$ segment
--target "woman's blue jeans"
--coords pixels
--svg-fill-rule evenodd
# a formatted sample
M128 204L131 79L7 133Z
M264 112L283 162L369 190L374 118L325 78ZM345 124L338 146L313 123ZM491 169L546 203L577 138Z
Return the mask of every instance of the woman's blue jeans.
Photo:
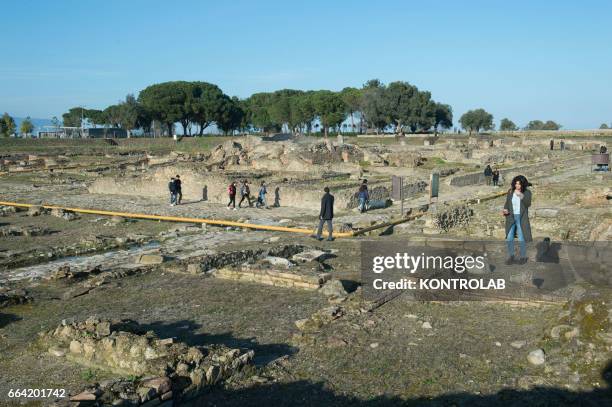
M360 211L364 211L366 210L367 200L365 197L359 197L359 203L358 207Z
M514 256L514 240L515 230L518 237L519 244L520 258L527 258L526 249L526 244L525 240L521 226L521 214L514 214L514 222L509 231L506 237L508 256Z

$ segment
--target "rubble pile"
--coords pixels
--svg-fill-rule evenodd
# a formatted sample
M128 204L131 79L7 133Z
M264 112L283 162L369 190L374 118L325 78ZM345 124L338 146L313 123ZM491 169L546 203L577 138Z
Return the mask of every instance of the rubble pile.
M280 170L291 171L305 171L313 165L327 165L331 163L358 163L364 159L364 153L360 147L349 144L335 146L328 142L319 141L306 143L297 143L291 140L271 143L262 141L261 137L248 137L245 142L228 141L215 147L211 152L202 157L209 168L226 169L238 167L251 167L257 169L266 169L276 171Z
M300 245L283 245L276 247L269 248L247 249L221 252L219 253L212 253L202 256L193 257L188 260L181 262L174 262L167 265L166 268L173 268L173 271L182 271L196 274L210 271L210 270L239 265L246 263L254 263L267 257L278 257L287 259L296 254L305 251L307 247Z
M79 217L76 213L59 208L55 208L51 210L50 214L53 216L61 218L68 221L79 219Z
M397 167L414 168L423 165L425 160L419 153L415 152L391 152L384 155L385 158L388 163L388 165Z
M252 362L254 351L228 348L222 345L200 346L188 346L171 338L159 339L152 331L140 332L137 324L130 320L112 321L91 317L84 321L69 323L65 321L56 328L39 334L39 344L45 347L50 354L57 357L62 357L85 366L94 367L128 377L135 378L128 383L123 379L95 385L71 397L71 401L86 401L95 405L140 405L146 403L157 405L168 400L189 399L204 393L210 387L235 375Z
M471 208L466 205L457 205L439 210L433 214L433 222L436 227L446 232L453 228L460 227L468 225L474 213L472 208Z
M5 287L0 286L0 308L8 307L8 306L24 304L30 302L32 299L25 290L21 289L12 289Z
M4 226L0 228L0 237L21 236L29 237L38 236L48 235L50 233L48 229L34 226L29 226L25 227L19 226Z
M572 383L587 382L594 382L601 379L600 366L606 365L609 361L609 356L612 351L612 305L607 297L597 294L568 301L563 308L558 317L548 329L540 342L542 349L547 349L545 357L536 363L528 356L529 362L533 364L543 364L546 371L553 371L557 375L572 377ZM579 362L568 364L567 360L571 357L578 358Z
M9 216L9 214L12 214L17 212L18 211L16 207L8 206L0 206L0 217Z

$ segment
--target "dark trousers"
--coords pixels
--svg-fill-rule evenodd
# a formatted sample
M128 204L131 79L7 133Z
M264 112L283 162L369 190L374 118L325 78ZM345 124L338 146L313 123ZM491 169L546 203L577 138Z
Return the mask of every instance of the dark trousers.
M332 220L330 219L324 220L326 219L320 219L318 228L317 233L317 238L321 238L322 230L323 232L323 227L324 223L327 223L328 234L328 238L331 239L333 231Z
M179 204L181 203L182 199L182 191L180 190L179 189L176 193L176 203Z
M229 202L227 206L228 207L230 207L230 205L234 208L235 208L236 202L235 203L236 197L235 195L229 195Z
M252 205L250 195L242 195L241 199L238 205L240 208L242 203L245 199L247 199L249 207L253 206Z
M494 186L498 186L499 178L497 178L493 177L493 184Z

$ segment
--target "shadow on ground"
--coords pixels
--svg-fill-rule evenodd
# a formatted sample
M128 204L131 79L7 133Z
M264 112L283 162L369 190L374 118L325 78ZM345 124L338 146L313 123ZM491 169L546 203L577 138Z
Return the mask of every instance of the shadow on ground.
M23 319L13 314L8 314L0 313L0 328L3 328L13 322L15 322L20 320Z
M245 348L255 351L254 363L257 365L265 365L273 360L286 355L291 355L297 352L297 348L284 344L259 344L255 337L249 338L238 338L234 336L232 332L226 332L219 334L212 335L197 332L203 325L189 320L183 320L169 323L160 321L145 324L137 324L136 329L144 332L153 330L159 338L175 338L179 341L183 342L190 346L217 344L221 344L233 348Z
M247 406L354 406L361 407L394 406L458 407L521 406L612 406L612 360L602 372L602 376L609 386L605 389L600 389L589 392L575 392L563 389L546 387L536 387L526 390L505 389L497 393L489 395L481 395L465 393L451 393L435 397L424 397L409 399L402 399L391 396L380 396L367 400L361 400L350 396L338 395L330 390L322 383L312 383L305 381L298 381L291 383L256 386L236 391L229 391L217 390L206 396L201 405L206 406L242 407Z

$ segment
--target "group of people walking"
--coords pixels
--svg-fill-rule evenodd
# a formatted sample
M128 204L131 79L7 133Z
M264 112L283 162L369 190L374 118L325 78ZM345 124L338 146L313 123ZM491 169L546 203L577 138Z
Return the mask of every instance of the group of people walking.
M497 167L493 168L489 165L488 164L485 168L484 173L486 184L488 186L499 186L500 171L496 168Z
M248 207L252 207L252 199L249 181L245 179L241 181L240 188L240 194L241 198L238 204L238 208L241 208L242 203L246 200L248 204ZM269 209L267 202L267 186L264 180L262 181L258 193L256 203L256 207ZM234 180L228 187L229 202L226 209L236 210L236 197L238 190L237 184Z

